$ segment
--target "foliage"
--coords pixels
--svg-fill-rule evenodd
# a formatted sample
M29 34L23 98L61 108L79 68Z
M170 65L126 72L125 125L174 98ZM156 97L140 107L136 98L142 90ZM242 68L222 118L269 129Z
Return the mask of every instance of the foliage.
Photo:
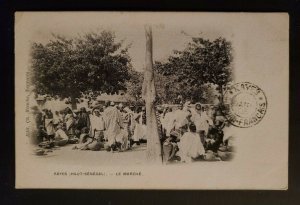
M90 33L71 39L57 35L53 35L53 40L45 44L37 43L32 43L32 80L35 86L35 91L39 94L47 94L52 96L57 95L61 97L70 97L74 98L78 97L83 93L89 91L100 91L109 93L113 93L125 88L125 82L130 78L129 71L131 69L130 58L127 51L129 47L122 48L123 42L116 42L114 33L107 31L102 31L100 34L96 33Z
M212 92L210 84L214 84L217 85L216 89L221 91L223 86L232 80L232 69L231 65L232 59L232 47L230 42L223 38L219 38L212 41L201 38L192 38L192 40L183 51L174 51L173 55L170 56L166 62L155 62L155 71L167 77L164 79L166 96L181 95L183 99L187 99L195 101L203 101L207 100L205 96L208 96L208 89Z
M127 95L131 96L135 101L137 101L141 98L142 88L143 77L143 73L132 70L130 70L129 75L130 75L130 79L125 83L126 87Z

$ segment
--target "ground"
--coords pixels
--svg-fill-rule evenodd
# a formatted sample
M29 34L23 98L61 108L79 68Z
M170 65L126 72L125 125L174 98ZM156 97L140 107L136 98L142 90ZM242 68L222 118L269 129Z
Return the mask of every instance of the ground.
M102 165L136 165L145 164L146 160L146 144L142 144L139 146L127 151L123 152L108 152L104 150L102 151L91 151L73 150L74 144L69 144L63 147L54 148L49 152L44 155L40 156L35 156L44 160L47 159L47 162L62 163L78 164L85 165L95 165L96 162Z
M95 165L99 164L100 165L114 165L118 166L129 165L142 165L147 163L146 158L146 144L142 144L127 151L123 152L108 152L104 150L100 151L87 151L77 150L71 149L76 145L72 144L69 144L63 147L54 148L44 154L46 155L39 156L35 156L36 158L48 162L46 163L65 164L79 164L83 166ZM200 163L204 161L201 160L193 163ZM222 152L226 154L230 152ZM218 161L217 159L212 161Z

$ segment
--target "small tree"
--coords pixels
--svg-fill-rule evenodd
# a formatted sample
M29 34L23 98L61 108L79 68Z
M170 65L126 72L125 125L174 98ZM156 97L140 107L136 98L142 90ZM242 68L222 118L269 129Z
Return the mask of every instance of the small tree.
M116 42L114 33L108 31L104 31L100 33L88 33L73 39L69 39L57 35L53 35L54 39L45 44L37 43L32 43L32 79L36 93L40 94L57 95L61 97L71 97L72 108L76 108L76 98L80 97L81 93L92 90L113 93L125 88L125 81L129 79L129 75L128 70L131 69L130 58L128 55L127 48L122 48L122 42Z

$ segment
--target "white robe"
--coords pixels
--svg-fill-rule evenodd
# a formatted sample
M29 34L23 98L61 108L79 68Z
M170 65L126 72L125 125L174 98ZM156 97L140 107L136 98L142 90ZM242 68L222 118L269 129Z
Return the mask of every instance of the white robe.
M104 130L105 126L104 124L104 120L102 116L99 116L99 117L95 115L90 115L89 118L90 116L91 129L92 131L96 130L99 131Z
M54 135L55 133L53 122L53 119L45 119L45 126L47 133L47 135Z
M119 111L116 107L109 107L103 112L103 116L105 124L106 131L105 132L105 138L107 138L108 142L108 143L110 146L116 142L116 139L118 135L119 137L121 130L121 128L123 125L121 113Z
M205 154L205 150L201 142L200 137L198 133L187 132L185 133L184 133L180 140L179 144L178 142L179 151L178 155L181 157L181 161L190 162L191 162L192 158L196 158L200 156Z
M200 114L196 112L195 111L192 115L191 120L195 124L197 131L204 130L206 135L208 133L209 125L212 125L213 123L211 119L205 114Z
M166 136L170 136L170 133L171 131L174 127L174 120L175 120L173 116L174 113L172 112L168 112L168 114L167 112L161 121L162 125L162 126L166 131Z
M143 125L142 122L142 113L139 113L135 115L134 118L135 119L139 118L137 123L137 121L136 120L135 127L133 137L132 137L134 141L139 141L141 139L146 139L146 133L147 129L146 125Z

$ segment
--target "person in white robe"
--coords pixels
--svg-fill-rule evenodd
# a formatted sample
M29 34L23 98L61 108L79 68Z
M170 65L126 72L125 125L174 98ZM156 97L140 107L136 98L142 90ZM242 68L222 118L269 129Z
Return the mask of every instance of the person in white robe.
M90 117L90 128L91 126L90 133L91 131L90 135L97 139L102 140L103 140L104 136L104 132L103 134L105 128L103 116L101 116L100 111L99 109L94 109L92 113L89 117Z
M202 112L201 105L202 104L198 103L195 105L195 109L193 113L192 114L191 121L195 124L196 128L196 132L199 134L200 134L201 141L204 145L206 135L208 134L209 126L212 125L213 125L213 121L207 115L207 114Z
M178 154L180 157L182 162L188 162L186 163L192 162L192 160L197 158L202 155L202 156L205 155L205 150L202 143L199 135L196 131L196 127L193 123L189 125L189 131L183 134L179 143L178 144L179 150Z
M117 143L115 142L121 143L121 144L123 148L126 146L124 146L127 142L126 140L128 136L128 133L127 136L125 131L124 133L123 124L122 117L120 111L113 105L115 104L111 104L111 106L107 108L106 109L104 112L104 119L106 131L105 134L107 138L108 142L108 145L111 147Z
M45 128L48 136L48 140L52 140L54 137L55 131L53 121L53 115L51 111L49 110L46 111L45 120Z
M166 132L166 135L167 137L171 135L171 134L176 136L178 141L181 137L186 130L187 120L187 118L190 114L190 112L186 106L180 105L179 109L173 111L168 121Z
M146 138L146 126L147 125L143 124L143 110L142 112L140 108L137 113L135 113L133 117L135 121L135 125L133 137L133 144L132 146L134 147L139 144L139 141Z
M167 108L167 110L165 112L164 116L163 116L161 121L162 125L162 126L167 137L169 137L171 131L174 126L174 119L173 115L174 113L172 112L172 108Z

